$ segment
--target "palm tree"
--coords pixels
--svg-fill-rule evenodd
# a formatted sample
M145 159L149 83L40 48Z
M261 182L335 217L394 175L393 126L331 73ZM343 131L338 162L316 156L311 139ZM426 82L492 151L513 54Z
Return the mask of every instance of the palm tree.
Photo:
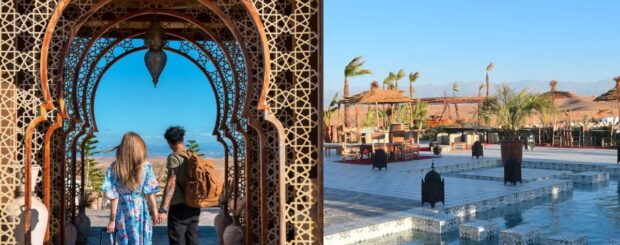
M337 92L332 99L328 107L324 112L324 123L326 128L327 126L327 132L328 136L327 138L330 143L332 141L331 136L332 136L331 127L331 119L334 113L337 112L338 107L335 107L337 103L338 97L338 92Z
M492 61L486 68L486 97L489 97L490 93L489 92L490 86L489 73L493 70L494 66L494 65Z
M420 137L424 124L426 123L428 111L428 104L423 102L422 102L418 99L415 104L412 115L413 120L417 128L418 132L416 136L416 139L418 146L420 142Z
M392 89L394 86L394 81L396 76L397 75L392 72L390 72L387 77L383 80L383 89L385 90L387 85L387 89Z
M476 110L476 114L475 116L477 120L477 126L481 126L482 124L482 119L483 119L480 114L481 110L481 104L478 104L478 106ZM483 83L481 83L478 88L478 92L477 96L479 99L482 95L482 91L485 87L485 84Z
M395 83L393 89L395 90L399 90L398 81L404 78L405 76L405 71L402 69L400 69L394 76L394 81Z
M349 87L348 80L350 77L354 77L363 75L372 74L372 71L368 69L364 69L363 66L366 62L362 60L363 56L356 57L345 67L344 72L345 81L344 82L344 93L343 95L345 98L350 96L349 91ZM349 106L345 104L345 110L344 114L345 120L345 127L349 127L350 122L348 117L349 115Z
M410 94L410 98L413 99L415 92L414 84L419 77L419 72L411 72L409 76L410 85L409 90Z
M620 119L620 76L618 76L613 78L616 83L615 90L615 94L617 102L618 116ZM613 123L612 125L612 133L613 131ZM613 132L612 135L613 137ZM612 114L613 116L613 113ZM620 121L619 122L620 124Z
M519 134L519 129L523 127L526 123L528 118L538 113L543 114L553 113L555 110L555 106L549 97L524 90L518 92L514 90L507 84L503 84L497 87L497 93L496 97L491 97L485 98L482 107L482 117L495 118L499 126L504 139L509 141L518 140Z
M456 120L458 121L460 117L459 116L458 104L456 98L456 93L459 92L459 86L458 82L454 82L452 85L453 98L455 99L454 104L455 108Z
M481 95L483 89L486 87L484 83L481 83L478 88L478 95L476 96L481 97L482 93Z

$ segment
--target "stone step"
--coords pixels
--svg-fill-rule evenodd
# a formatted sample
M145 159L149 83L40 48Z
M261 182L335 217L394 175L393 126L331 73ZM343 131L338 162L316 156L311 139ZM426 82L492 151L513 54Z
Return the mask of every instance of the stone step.
M433 234L445 234L458 229L459 222L459 218L455 216L421 208L415 208L408 210L387 214L382 216L370 218L365 220L342 224L335 227L330 227L325 229L324 244L328 245L333 244L341 245L344 244L353 244L377 238L386 236L400 232L412 230L425 232Z
M499 241L500 244L540 244L540 234L538 229L524 225L520 225L509 229L504 230L500 232Z
M602 245L620 245L620 239L612 239L607 241Z
M609 173L605 172L599 172L588 171L584 172L578 173L573 174L570 178L574 183L585 184L590 184L604 182L609 180Z
M464 240L481 241L486 241L495 239L499 234L499 225L494 222L482 220L477 220L472 222L461 224L459 227L459 235L460 239Z
M547 238L545 244L550 245L583 245L588 244L588 242L587 235L570 233L559 233L561 234L554 235Z

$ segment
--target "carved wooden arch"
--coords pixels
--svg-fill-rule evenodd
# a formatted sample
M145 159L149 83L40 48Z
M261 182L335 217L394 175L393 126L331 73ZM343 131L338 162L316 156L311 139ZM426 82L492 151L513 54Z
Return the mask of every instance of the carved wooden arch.
M51 102L51 98L48 85L47 62L47 58L49 51L50 43L57 23L61 17L67 6L73 0L60 0L53 13L47 26L41 50L41 61L40 65L42 89L46 102ZM196 0L212 11L218 16L233 35L240 47L244 56L244 61L246 64L247 73L249 77L248 80L251 80L252 74L251 66L248 53L243 38L237 29L232 20L221 11L217 5L209 0ZM263 25L258 13L252 4L247 0L243 0L243 6L260 34L261 45L263 48L263 55L265 71L269 70L268 66L269 62L269 45L267 41ZM84 13L73 26L67 38L67 41L61 53L68 53L69 45L83 24L94 14L113 0L102 0L93 5L93 7ZM265 72L261 94L265 95L269 85L269 73ZM60 60L59 67L62 68L64 60ZM249 101L249 96L252 92L250 87L249 89L247 101ZM263 102L258 104L264 104L265 96L261 96ZM51 108L55 108L52 103Z
M97 77L92 87L84 87L83 94L92 93L90 101L83 100L82 106L88 106L91 110L83 110L88 112L87 119L88 123L92 122L93 125L87 124L85 125L88 129L87 135L92 135L97 131L95 114L94 111L94 95L103 76L112 65L127 55L145 49L143 48L136 48L126 51L107 63L98 73ZM227 114L227 101L221 99L215 84L216 83L210 72L206 71L202 64L201 64L194 58L179 50L169 47L165 47L166 50L169 50L186 58L199 67L207 78L216 97L216 101L218 109L216 117L215 126L212 133L218 138L225 148L227 148L226 143L222 140L222 134L220 133L226 125L221 122L221 118L225 118L220 115L222 109ZM98 64L102 57L105 55L108 50L113 49L116 45L110 45L95 59L94 64ZM91 77L96 66L91 66L90 70L85 80L90 81ZM203 55L207 56L208 52L198 46L194 46L196 49L201 50ZM221 78L223 76L217 65L215 67ZM127 37L142 35L144 33L135 33ZM226 86L222 86L224 95L227 93ZM180 35L176 35L176 37L185 38ZM117 40L118 42L123 40ZM84 95L82 98L86 98Z
M209 55L209 53L205 50L200 47L201 46L196 43L192 42L197 49L202 50L200 53ZM95 66L91 66L91 70L86 77L86 81L90 81L90 77ZM90 122L91 121L95 122L92 117L88 117L88 115L86 115L86 122ZM176 35L176 37L178 37L190 41L192 40L181 35ZM85 133L88 135L92 135L92 129L91 127L91 132ZM87 96L81 96L82 100L84 101ZM97 58L93 63L95 64L99 63ZM90 87L84 87L84 91L87 91L87 88L92 88ZM84 141L88 140L88 138L85 138L82 142L84 145ZM103 53L98 56L102 56L106 52L101 52ZM98 75L101 75L106 72L104 70L103 72ZM72 96L75 98L79 98L79 96ZM76 90L76 94L77 93L81 92L78 90ZM85 124L81 124L83 125L83 127L88 125ZM95 98L91 96L91 100ZM220 125L226 126L226 124L222 124ZM214 91L219 91L216 89L214 89ZM89 84L90 83L85 83L85 85ZM81 104L84 106L86 103ZM82 109L86 112L87 110ZM216 63L214 60L213 63ZM96 88L96 85L93 87ZM89 92L85 92L83 93L87 93ZM225 103L227 102L225 99ZM112 46L114 45L109 45ZM105 48L108 49L110 48ZM216 65L217 68L217 63ZM224 87L226 86L221 86ZM92 114L92 109L91 112Z
M230 67L235 67L233 60L222 43L217 36L212 33L209 28L191 17L177 12L163 9L152 9L143 11L129 13L107 24L99 30L99 32L93 36L87 44L85 49L88 50L94 45L96 41L114 26L122 22L135 17L154 14L175 17L191 23L195 25L210 37L223 53L227 60ZM233 110L231 123L236 124L236 129L243 135L240 137L235 137L235 133L230 132L229 128L224 128L225 135L233 141L233 154L238 157L234 158L233 157L235 169L231 171L236 177L235 170L237 165L239 165L238 159L241 154L237 153L243 148L236 147L240 144L239 140L246 138L241 126L236 118L236 109L234 106ZM83 53L77 64L77 69L80 69L87 54L88 53ZM82 128L74 139L74 140L78 140L80 136L86 133L83 125ZM237 87L239 83L237 74L233 71L232 75ZM73 96L74 108L78 108L77 103L77 96ZM77 72L73 80L78 81L79 74ZM77 90L79 83L74 83L74 90ZM77 142L76 141L71 143L76 146ZM74 162L76 161L75 156L73 156ZM238 88L234 91L238 93Z
M88 135L84 130L84 126L85 126L91 121L89 120L84 120L84 124L82 124L82 131L81 129L79 133L74 139L74 141L72 145L75 145L79 143L77 141L81 135L87 134ZM238 175L239 170L236 169L238 165L235 165L235 169L234 171L236 178L233 179L239 180ZM76 176L75 168L73 168L73 172L72 176ZM74 100L74 101L81 97L78 96L73 96ZM84 142L89 138L84 138L82 142L82 149ZM75 152L73 155L74 160L78 155ZM233 134L227 134L229 137L234 139L232 135ZM236 96L236 101L238 101L240 97L241 96ZM93 41L92 40L90 45L88 46L92 46ZM76 73L75 76L76 77L80 74ZM90 80L87 77L86 81ZM76 92L78 92L78 89L75 89ZM214 62L215 65L218 62ZM246 139L247 141L247 137L243 137ZM88 118L86 114L85 116L87 118ZM75 160L74 161L74 162L78 162ZM76 107L76 111L78 111ZM234 84L237 85L238 83ZM240 129L240 127L237 128Z
M46 103L42 107L42 115L37 120L33 120L32 124L30 126L28 131L32 133L34 126L40 122L47 119L45 117L47 108L52 109L55 107L50 103L51 99L49 95L49 89L47 86L47 81L46 66L45 68L47 62L45 58L41 59L42 72L41 73L44 95ZM53 27L58 19L59 18L59 14L69 1L67 0L61 0L61 1L57 9L54 13L52 20L48 26L48 33L53 33ZM42 57L46 55L48 51L49 40L51 40L47 33L46 35L47 43L44 43L42 51ZM27 150L26 158L26 162L30 164L30 159L27 157L31 150ZM266 79L262 82L265 84L270 80ZM270 72L265 72L265 76L266 78ZM265 49L264 53L268 54L268 49ZM269 55L265 55L264 59L268 59ZM49 132L53 132L53 128L47 131ZM264 99L264 93L261 97L261 99ZM265 85L264 88L268 88L268 85ZM246 99L246 103L250 102ZM105 3L110 2L108 1L104 1ZM251 66L247 65L248 69ZM263 103L259 103L260 105L265 104ZM255 11L254 9L250 8L251 10ZM101 4L102 7L105 4ZM58 9L62 9L59 12ZM29 181L28 177L26 181ZM248 92L248 97L250 94ZM62 112L62 105L61 110ZM29 148L26 146L27 149Z
M150 10L152 11L134 13L130 14L118 19L116 22L108 24L105 28L98 33L94 38L90 40L86 46L88 51L94 44L97 40L97 38L103 35L103 33L114 25L121 21L129 19L133 17L154 13L160 13L164 12L166 16L167 15L171 16L180 17L172 11L162 10ZM79 139L82 135L87 134L84 127L87 126L83 123L89 124L87 120L83 121L81 129L78 133L73 139L71 148L75 149ZM225 135L233 141L233 150L236 156L240 155L236 153L238 148L234 148L240 143L234 142L235 138L232 133L228 132L228 127L221 127L224 129ZM74 109L78 114L79 112L77 105L77 101L79 96L72 96L74 105ZM240 130L242 129L238 122L235 118L236 114L231 114L233 119L230 121L237 124L236 130ZM82 65L85 56L86 58L86 53L84 53L78 62L78 70ZM226 54L226 49L223 49L220 43L220 48L227 57L229 62L229 65L232 64L230 56ZM193 21L190 16L180 16L181 19L188 19L196 25L197 21ZM77 152L74 151L73 156L73 162L77 162ZM78 79L79 73L75 73L74 76L74 81ZM74 90L77 91L78 83L74 82ZM232 72L233 78L236 78L236 74ZM206 29L197 24L201 28L204 30ZM238 86L238 81L234 86ZM237 102L239 96L236 96ZM238 158L234 158L236 162ZM216 64L218 62L213 62ZM236 163L235 166L239 164ZM233 169L233 173L235 172Z
M222 122L220 130L221 128L227 137L231 140L232 144L228 144L234 146L232 151L235 151L235 147L242 141L235 141L236 139L233 134L226 131L229 131L226 124ZM189 41L194 44L194 46L200 49L204 54L209 55L209 52L205 50L200 45L196 43L192 40L181 35L173 33L169 33L169 34L185 40ZM85 127L88 127L88 123L93 121L89 119L87 114L85 119L89 120L83 120L87 123L82 125L82 129L75 138L76 140L84 134L88 135L89 133L85 131ZM236 176L240 176L238 175L239 169L237 169L239 164L235 164L231 170L230 177ZM245 159L247 159L247 155L241 159L239 154L244 154L241 152L238 154L235 154L234 160L240 162L245 162ZM87 73L90 74L86 77L86 81L90 81L90 75L95 66L91 66L91 72ZM84 99L89 96L81 96L83 102L82 106L85 106L86 100ZM242 131L243 142L247 142L247 137L243 137L246 133ZM90 83L84 83L84 90L90 87L86 86ZM214 65L219 68L216 61L213 61ZM236 96L235 102L237 102L240 96ZM241 176L244 178L231 178L234 179L244 179L245 176ZM93 118L92 112L95 111L91 109L91 118ZM80 98L80 96L73 96L73 98ZM237 127L238 132L240 132L240 127ZM86 109L81 109L87 113L88 113ZM99 62L96 60L93 63L95 64ZM228 158L226 158L227 165L228 167ZM88 92L84 92L84 94L91 94ZM239 85L236 83L232 83L236 86ZM73 145L78 144L77 140ZM238 126L240 121L236 121ZM242 149L244 148L238 147L236 149ZM77 152L72 155L77 156ZM230 156L230 152L225 155ZM242 180L241 184L246 184ZM79 93L79 89L75 91ZM94 99L91 95L91 100ZM239 181L235 183L240 184ZM215 60L212 57L211 60ZM225 81L227 79L221 79ZM82 140L87 140L86 138ZM234 115L232 118L234 119ZM91 103L92 106L92 100Z
M211 86L214 91L216 90L215 86L208 75L208 71L206 71L202 65L192 57L188 55L181 51L171 48L165 47L166 50L176 53L186 58L196 65L205 75ZM103 74L114 64L119 60L133 53L146 49L146 48L142 47L138 47L123 53L117 57L112 61L106 64L102 71L97 79L97 84L101 79ZM86 136L80 145L82 153L82 159L85 155L83 154L85 145L83 144L91 137L92 137L94 132L90 131ZM216 135L218 140L224 147L225 151L229 151L228 150L227 143L223 139L219 133L220 132L214 132ZM229 152L225 152L226 156ZM85 187L82 184L82 188ZM74 199L73 195L71 199ZM79 191L83 192L82 189ZM84 162L84 159L81 160ZM65 216L61 215L63 217Z

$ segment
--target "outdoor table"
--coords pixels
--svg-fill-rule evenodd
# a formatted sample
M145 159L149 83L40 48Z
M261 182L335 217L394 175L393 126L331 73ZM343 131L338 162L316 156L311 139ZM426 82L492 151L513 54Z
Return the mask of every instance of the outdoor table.
M324 143L324 150L326 154L326 155L330 156L331 155L331 151L334 150L336 151L336 155L341 155L342 153L342 144L340 143Z

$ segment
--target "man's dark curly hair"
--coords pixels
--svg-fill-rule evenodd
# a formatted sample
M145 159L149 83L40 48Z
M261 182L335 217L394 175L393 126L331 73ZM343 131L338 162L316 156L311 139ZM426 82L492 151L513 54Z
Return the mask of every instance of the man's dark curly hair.
M166 131L164 135L165 138L169 143L174 144L182 143L184 139L185 130L180 126L170 126Z

